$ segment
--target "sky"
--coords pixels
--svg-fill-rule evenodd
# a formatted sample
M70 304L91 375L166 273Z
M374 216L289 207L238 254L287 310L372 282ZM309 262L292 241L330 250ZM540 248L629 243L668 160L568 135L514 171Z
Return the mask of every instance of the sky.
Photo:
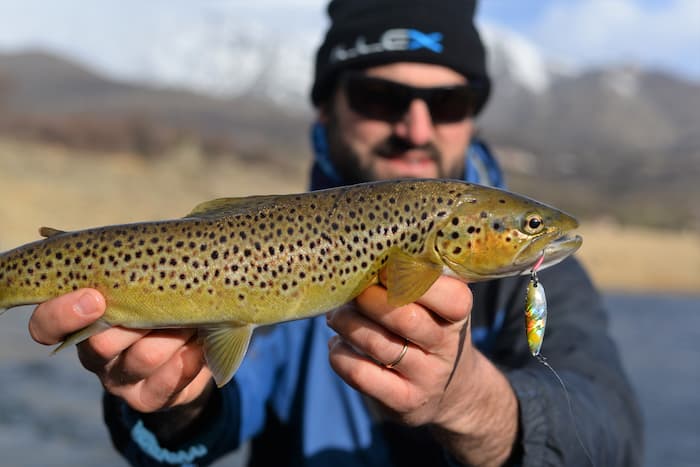
M142 52L162 24L172 21L182 21L193 15L226 13L230 17L248 24L260 21L272 28L282 37L285 31L307 30L321 37L327 23L324 14L325 0L257 0L252 7L250 1L236 0L123 0L119 1L89 0L0 0L0 51L13 51L36 47L57 50L104 71L127 77L138 73L144 59ZM646 68L665 69L695 81L700 81L700 0L481 0L476 18L479 27L501 29L517 33L533 43L546 58L556 60L573 67L583 67L610 64L638 64Z

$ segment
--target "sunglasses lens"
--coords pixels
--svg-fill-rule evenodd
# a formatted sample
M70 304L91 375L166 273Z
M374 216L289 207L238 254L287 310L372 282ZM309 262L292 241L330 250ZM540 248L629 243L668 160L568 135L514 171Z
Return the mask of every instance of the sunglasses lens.
M428 98L428 106L434 123L442 123L457 122L475 114L478 98L476 93L472 90L465 86L441 89L434 89Z
M397 122L405 115L413 99L422 99L427 103L433 123L451 123L460 121L476 113L484 100L485 94L481 88L463 85L448 87L424 88L416 88L391 81L359 74L352 74L345 79L344 83L346 96L351 109L367 118L389 122Z
M349 105L352 110L368 118L373 119L392 122L399 120L406 113L412 97L403 86L395 84L389 81L359 76L348 78L345 87Z

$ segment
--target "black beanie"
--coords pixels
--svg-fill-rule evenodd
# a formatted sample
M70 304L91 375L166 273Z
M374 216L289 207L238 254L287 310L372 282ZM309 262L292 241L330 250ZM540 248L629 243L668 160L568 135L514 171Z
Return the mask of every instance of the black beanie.
M348 69L360 69L400 61L419 62L446 66L465 76L470 81L480 82L488 94L490 83L487 73L484 47L473 21L476 0L333 0L327 8L331 23L323 43L317 52L315 68L315 79L311 94L311 100L315 106L327 98L333 90L339 72Z

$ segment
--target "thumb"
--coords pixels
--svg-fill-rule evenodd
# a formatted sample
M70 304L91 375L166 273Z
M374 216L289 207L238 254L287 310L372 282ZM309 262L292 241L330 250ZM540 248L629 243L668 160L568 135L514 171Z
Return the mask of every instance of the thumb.
M65 336L81 329L93 323L103 315L106 307L105 298L95 289L79 289L46 302L38 306L33 313L29 323L29 332L33 339L39 343L47 345L52 345L64 340Z

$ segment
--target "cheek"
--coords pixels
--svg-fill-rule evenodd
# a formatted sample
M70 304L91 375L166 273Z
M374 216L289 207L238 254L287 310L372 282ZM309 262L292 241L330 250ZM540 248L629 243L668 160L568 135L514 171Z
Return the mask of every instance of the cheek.
M358 120L354 122L348 122L344 129L342 127L340 136L356 156L363 165L369 164L373 159L372 149L385 140L389 134L385 125L378 122L372 122L364 120Z
M342 93L336 100L336 110L335 117L340 137L343 139L346 144L364 158L368 157L369 150L380 142L387 138L391 131L388 124L378 121L369 120L361 117L350 109Z
M472 134L473 126L471 120L467 120L466 122L452 124L450 125L438 125L436 128L436 139L438 144L444 152L446 154L452 154L456 152L460 152L461 149L466 147Z
M469 119L468 121L456 124L440 125L436 127L436 135L435 142L443 155L446 165L454 165L457 161L461 162L463 156L463 152L466 148L472 135L473 125Z

